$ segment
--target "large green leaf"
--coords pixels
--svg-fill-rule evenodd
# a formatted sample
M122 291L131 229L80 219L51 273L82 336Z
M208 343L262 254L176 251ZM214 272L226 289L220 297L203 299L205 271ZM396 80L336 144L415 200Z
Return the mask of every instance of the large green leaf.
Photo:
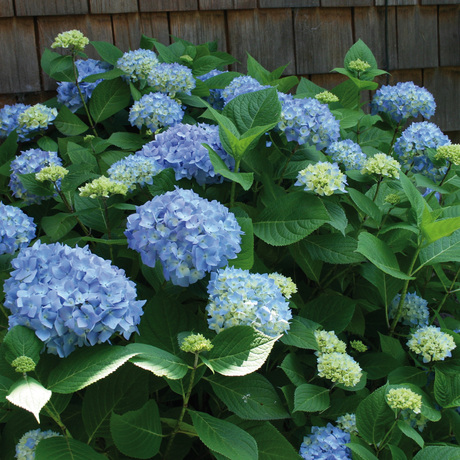
M18 136L16 130L13 130L8 136L2 143L0 146L0 166L4 165L6 162L15 157L16 151L18 146L17 141ZM8 173L9 175L9 170Z
M136 354L125 347L105 345L97 345L90 348L77 349L50 372L48 382L48 388L54 392L66 394L75 392L105 377L113 372Z
M35 451L35 460L103 460L107 457L98 453L86 444L75 439L59 436L61 437L52 437L40 441Z
M134 411L128 412L122 415L118 415L114 412L111 417L110 422L111 433L116 446L123 454L131 458L148 459L156 455L159 451L162 439L162 431L159 411L155 400L149 400L141 409Z
M400 182L406 195L410 202L412 207L415 211L417 224L420 230L423 226L429 223L433 220L430 213L431 210L426 201L412 182L406 175L401 173L400 176Z
M115 66L119 58L123 56L123 52L113 44L103 41L90 41L91 45L95 48L98 53L103 60Z
M397 425L398 429L405 435L414 441L422 448L424 447L424 441L421 435L413 428L407 423L402 420L398 420Z
M293 244L288 247L290 255L291 255L297 264L307 277L309 279L319 284L323 262L314 259L310 254L308 247L308 243L305 239Z
M266 360L272 348L278 337L270 337L263 334L249 326L234 326L219 333L212 341L213 347L206 358L200 355L200 357L210 369L223 375L230 376L241 376L249 374L260 368Z
M456 407L460 406L460 374L457 373L453 374L447 374L439 370L441 369L436 369L434 388L434 393L437 403L444 408Z
M66 106L62 106L59 111L58 115L53 122L55 126L60 132L66 136L76 136L85 132L90 128L76 115L69 110Z
M267 379L261 375L253 372L252 374L240 377L226 377L219 375L212 376L207 379L210 383L217 396L226 404L229 409L242 419L253 420L270 420L287 418L290 416L281 403L280 398L275 389Z
M294 316L291 321L289 331L280 339L284 344L306 349L318 350L318 345L314 334L315 330L320 328L319 324L302 317Z
M41 221L41 225L44 231L51 240L52 241L57 241L71 231L75 227L77 223L76 216L66 213L58 213L51 216L44 216Z
M305 245L313 259L332 264L348 264L359 263L365 260L363 256L356 252L358 245L358 241L351 237L338 234L326 234L322 235L311 235L301 242Z
M285 373L289 379L295 386L299 386L303 384L307 383L305 375L305 367L300 361L299 357L293 353L289 353L283 360L280 367Z
M419 257L420 265L417 270L426 265L432 265L444 262L460 262L460 230L456 230L452 235L441 238L425 247L420 252Z
M102 81L93 91L89 104L90 113L96 123L103 121L126 107L127 107L130 101L131 97L129 86L120 78Z
M349 62L359 59L368 63L371 67L372 70L377 67L377 62L372 52L366 44L360 39L348 50L345 56L344 61L344 66L348 68Z
M357 443L351 442L353 443L347 443L346 446L356 455L353 455L353 459L360 460L378 460L378 459L369 449L358 443Z
M351 198L359 210L366 216L371 217L378 225L381 222L383 215L377 205L368 197L357 190L350 187L348 190L350 198Z
M241 237L241 251L237 254L237 258L228 261L230 266L243 269L250 270L254 263L254 242L253 225L252 220L241 211L241 214L237 208L232 210L235 214L241 229L244 233Z
M232 423L222 420L220 420L205 413L194 411L189 411L193 424L201 441L211 450L223 455L231 460L254 460L258 458L258 451L257 444L253 437Z
M40 357L40 352L43 348L43 342L36 336L34 331L24 326L17 325L10 329L4 338L2 347L5 350L4 355L6 361L10 364L15 359L21 356L26 356L32 359L37 364Z
M460 217L453 217L430 223L422 224L422 232L425 238L427 243L431 243L440 239L444 237L449 236L455 231L460 229Z
M419 451L413 458L413 460L432 460L436 459L451 460L460 460L460 447L450 446L428 446Z
M325 410L329 407L330 403L329 390L326 388L309 384L303 384L296 388L294 396L294 411L316 412Z
M425 371L421 369L414 367L407 366L403 366L393 369L388 375L388 380L390 384L411 383L417 386L422 387L427 384L427 375Z
M10 387L12 386L13 382L11 379L4 376L0 375L0 403L2 403L6 402L6 396L8 395Z

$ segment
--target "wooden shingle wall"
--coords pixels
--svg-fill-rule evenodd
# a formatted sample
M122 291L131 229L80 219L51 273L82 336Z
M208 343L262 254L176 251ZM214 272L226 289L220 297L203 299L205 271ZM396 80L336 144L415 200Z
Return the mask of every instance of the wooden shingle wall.
M425 87L434 94L438 107L435 117L431 120L447 132L460 133L460 0L103 0L0 0L0 66L0 105L22 101L33 102L52 96L56 84L40 71L40 55L59 32L77 28L92 40L104 40L115 44L123 50L138 49L141 34L156 38L164 44L170 44L172 35L197 43L218 39L220 50L230 52L240 61L232 66L234 70L246 72L246 51L270 70L288 63L285 74L305 76L327 89L344 80L342 76L329 72L333 67L342 67L344 54L352 44L360 38L372 49L381 68L387 68L391 74L389 84L410 80ZM385 17L387 22L387 41L385 45ZM96 57L88 46L89 57Z

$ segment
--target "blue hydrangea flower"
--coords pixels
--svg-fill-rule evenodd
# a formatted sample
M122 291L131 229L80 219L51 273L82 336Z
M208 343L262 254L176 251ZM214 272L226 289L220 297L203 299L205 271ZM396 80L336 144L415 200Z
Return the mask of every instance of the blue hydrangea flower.
M439 361L452 356L451 351L457 347L452 336L441 331L440 327L430 326L427 325L419 328L410 335L407 345L412 351L423 356L423 362L426 363L432 361Z
M273 88L269 85L264 85L260 84L257 80L249 76L243 76L233 79L232 81L222 92L222 97L224 101L224 105L234 98L242 94L254 92L269 88Z
M412 82L400 82L393 86L382 86L375 94L371 103L371 110L373 115L381 112L386 114L393 120L398 123L411 117L416 117L420 115L427 119L434 115L436 107L434 99L431 93L424 88L419 87Z
M39 240L31 247L21 249L17 257L11 262L13 270L4 284L5 299L4 306L10 310L9 328L20 325L33 329L38 338L43 341L48 352L63 357L68 356L76 347L89 346L109 341L113 334L120 333L126 340L137 330L145 301L136 300L136 288L134 283L126 278L125 272L102 258L91 253L88 248L72 247L58 243L52 244L42 244Z
M361 170L367 157L362 151L360 146L356 143L349 139L337 141L330 144L326 151L327 155L331 155L332 161L343 164L346 170Z
M404 130L401 136L395 143L394 150L397 155L400 162L405 170L411 170L422 174L430 178L435 182L439 182L444 176L447 170L447 161L445 161L444 166L435 166L426 153L426 149L437 149L438 147L450 144L450 140L435 124L428 122L419 122L411 124L408 128Z
M229 267L211 273L211 278L207 288L209 296L208 304L206 308L209 317L208 322L209 328L218 333L225 329L239 325L248 325L271 337L275 337L284 333L289 329L289 321L292 317L289 305L275 281L266 274L251 273L247 270L238 269L233 267Z
M153 50L139 49L137 50L131 51L124 53L122 57L118 59L116 67L127 73L132 81L145 80L147 76L159 62L156 54Z
M22 184L19 178L20 174L36 173L40 171L45 167L55 165L62 166L62 161L58 156L56 152L50 151L46 151L39 149L30 149L20 153L11 163L10 167L11 171L9 186L15 197L22 199L28 204L38 204L45 200L50 198L50 196L38 196L28 192Z
M332 114L327 104L323 104L313 98L304 98L296 99L291 94L277 93L282 106L281 115L281 120L276 127L285 134L288 141L294 141L301 145L307 143L315 145L318 151L328 146L339 138L340 131L340 127L339 123Z
M62 436L58 433L50 430L44 431L37 429L26 432L20 439L16 447L16 451L15 458L18 460L35 460L35 450L38 444L41 440L46 439L51 437Z
M21 209L14 206L6 205L0 202L0 254L13 254L19 249L27 246L35 236L36 232L36 226L32 218L26 215Z
M129 191L133 191L136 187L136 183L142 186L145 184L152 185L154 176L163 169L153 158L146 157L133 154L112 164L108 170L107 173L110 179L123 184L127 187Z
M328 423L326 427L313 426L311 430L311 434L305 437L303 442L301 445L299 453L302 458L306 460L352 460L351 450L345 445L351 441L350 434Z
M154 160L163 168L174 168L176 180L184 178L190 179L195 178L199 185L223 182L223 177L215 173L207 149L201 144L206 143L220 156L231 170L234 168L234 159L224 151L220 142L218 126L203 124L194 125L179 124L157 135L155 139L144 146L138 154Z
M0 138L6 138L12 131L18 127L18 118L24 111L31 106L20 103L12 105L5 105L0 111Z
M81 92L86 103L90 98L93 91L99 83L103 81L102 79L97 79L94 83L84 82L82 80L91 75L105 72L111 69L111 65L102 61L91 59L85 60L78 60L75 62L78 72L78 81ZM57 101L66 106L73 112L74 112L84 105L83 104L76 84L71 82L58 82L57 93Z
M228 260L234 258L241 249L241 229L235 217L227 208L217 201L208 201L192 191L176 188L175 190L155 197L136 209L136 213L129 216L126 233L129 247L140 253L143 263L153 268L160 259L166 280L171 280L174 285L187 286L203 278L205 274L226 265Z
M402 314L400 320L404 325L408 325L412 327L419 327L428 325L429 315L428 302L419 296L415 293L407 293L405 297L402 310ZM394 318L401 299L401 295L397 294L391 303L389 309L389 317Z
M195 88L196 84L191 69L177 63L161 63L155 66L147 76L147 83L156 91L164 93L168 93L173 96L176 92L183 92L189 95L191 94L191 90Z
M222 96L223 89L210 89L210 95L204 99L214 108L218 110L222 110L224 106L224 100ZM203 75L196 77L202 81L205 81L213 77L227 72L228 71L222 71L215 69Z
M17 131L19 140L23 141L30 140L38 134L46 130L58 115L57 109L48 107L42 104L36 104L30 107L29 107L20 113L17 118L18 122Z
M184 115L184 111L179 103L173 99L162 93L150 93L141 97L141 100L135 102L131 108L129 114L129 121L131 125L141 129L144 125L154 132L161 127L169 127L181 122Z

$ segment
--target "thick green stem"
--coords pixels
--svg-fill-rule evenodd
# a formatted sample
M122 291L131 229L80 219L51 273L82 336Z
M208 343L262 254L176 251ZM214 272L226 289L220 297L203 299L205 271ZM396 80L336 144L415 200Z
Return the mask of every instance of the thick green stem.
M230 206L230 208L234 207L236 190L236 183L237 182L233 181L231 187ZM241 159L238 160L237 161L236 159L234 172L237 173L239 172L240 162L241 164Z
M394 131L393 137L391 142L388 154L391 155L391 153L393 149L394 144L396 140L396 139L401 127L402 121L398 123Z
M47 406L43 407L47 413L55 422L56 423L67 438L72 438L72 435L62 421L58 413L53 411Z
M377 451L377 453L379 453L383 450L386 445L386 443L390 436L392 432L396 426L400 418L401 410L390 428L385 435L381 442L380 442L378 448L374 443L374 446Z
M106 228L107 232L107 239L111 241L111 232L109 219L107 203L107 199L105 197L101 197L101 198L103 205L103 215ZM110 257L113 262L113 250L112 245L109 245Z

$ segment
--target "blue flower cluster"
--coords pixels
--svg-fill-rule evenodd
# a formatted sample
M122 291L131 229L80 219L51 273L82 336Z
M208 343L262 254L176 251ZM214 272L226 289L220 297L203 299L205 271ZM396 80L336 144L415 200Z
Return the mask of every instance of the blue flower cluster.
M102 61L91 59L85 60L78 60L75 62L78 72L78 80L80 89L83 97L86 103L90 98L94 89L103 80L99 79L92 83L81 81L85 78L91 75L105 72L111 69L111 65ZM73 112L74 112L84 105L83 104L76 84L71 82L58 82L57 93L57 101L66 106Z
M213 108L218 110L222 110L224 106L224 100L222 96L223 89L210 89L210 93L209 97L204 98ZM228 71L222 71L215 69L203 75L196 77L202 81L205 81L211 78L226 72Z
M290 328L289 321L292 317L289 305L275 281L266 274L251 273L247 270L238 269L233 267L228 267L212 273L208 288L209 300L206 309L209 316L208 321L209 328L218 333L225 329L239 325L247 325L271 337L276 337L286 332Z
M248 76L242 76L234 79L232 81L222 92L222 97L224 101L224 105L234 98L240 95L244 94L258 91L269 88L273 88L269 85L263 85L258 82L255 78Z
M128 247L140 253L143 263L153 268L158 260L162 262L164 277L179 286L187 286L203 278L207 272L213 271L227 264L228 259L233 259L241 249L241 229L235 217L227 208L217 201L208 201L192 191L176 188L175 190L155 197L136 209L136 213L129 216L125 234L128 240Z
M13 254L19 249L26 247L35 236L36 232L36 226L32 218L26 215L21 209L14 206L4 204L0 201L0 254Z
M447 170L447 162L445 161L443 166L435 166L427 154L427 149L437 149L438 147L450 144L449 138L441 131L437 125L429 122L412 123L407 129L405 129L399 139L395 143L394 150L397 155L400 162L405 170L411 170L422 174L428 177L435 182L440 181L444 176Z
M351 441L350 434L328 423L326 427L313 426L310 435L305 437L303 442L301 445L299 453L302 458L306 460L352 460L351 450L345 445Z
M26 204L38 204L45 200L51 198L48 196L39 196L27 191L20 181L19 175L23 174L36 173L40 171L44 168L53 165L62 166L62 161L58 156L56 152L50 151L46 151L39 149L30 149L20 153L11 163L10 167L11 171L9 186L12 191L14 196L18 198L23 199Z
M0 138L6 138L12 131L18 127L18 118L24 111L31 106L20 103L12 105L5 105L0 111Z
M139 49L137 50L131 51L124 53L122 57L118 59L116 67L127 73L132 81L145 80L147 76L159 62L156 54L153 50Z
M88 248L77 247L73 248L59 243L43 244L38 240L32 247L24 248L11 263L14 270L4 284L5 299L4 306L10 310L9 328L20 325L30 328L45 345L48 352L63 357L68 356L76 347L89 346L109 341L114 333L121 333L126 340L137 330L145 301L136 300L136 288L134 283L126 278L124 271L98 256L91 253Z
M183 92L189 95L191 94L191 90L195 88L196 84L191 69L177 63L160 63L153 68L151 72L147 76L147 83L156 91L164 93L168 93L173 96L176 92Z
M382 86L375 94L371 103L371 110L373 115L381 112L386 114L393 120L398 123L411 117L416 117L420 115L428 119L435 114L436 105L432 94L424 88L419 87L412 82L400 82L393 86Z
M223 177L215 173L214 169L210 160L208 150L201 144L206 143L221 157L230 169L234 169L234 159L224 151L220 142L218 127L202 123L197 125L179 124L157 135L155 139L144 146L138 154L154 160L163 168L174 168L176 180L184 178L190 179L195 178L199 185L223 182Z
M333 162L342 163L345 167L346 170L361 170L367 157L362 151L360 146L356 143L349 139L338 141L331 143L325 152L332 157Z
M428 325L429 315L428 302L419 296L415 293L407 293L404 300L401 318L402 324L411 326L412 327L420 327ZM389 309L389 317L394 319L401 299L401 295L397 294L391 303Z
M20 439L16 447L16 452L15 456L17 460L35 460L35 451L38 444L41 440L53 437L62 436L58 433L50 430L45 431L38 429L26 432Z
M288 141L295 141L300 145L308 143L316 146L317 150L327 147L339 138L340 132L340 125L331 112L327 104L323 104L313 98L304 98L296 99L291 94L277 93L282 106L281 115L281 120L276 127L285 134Z
M132 191L136 188L136 184L142 185L147 184L152 185L153 181L153 177L163 169L154 159L133 154L126 157L118 161L111 165L107 172L110 179L123 184L128 188L128 191Z
M132 106L129 113L129 122L140 130L144 125L149 129L154 132L161 127L169 127L181 122L184 115L184 111L179 103L165 94L161 93L150 93L141 97L141 99L135 102Z

